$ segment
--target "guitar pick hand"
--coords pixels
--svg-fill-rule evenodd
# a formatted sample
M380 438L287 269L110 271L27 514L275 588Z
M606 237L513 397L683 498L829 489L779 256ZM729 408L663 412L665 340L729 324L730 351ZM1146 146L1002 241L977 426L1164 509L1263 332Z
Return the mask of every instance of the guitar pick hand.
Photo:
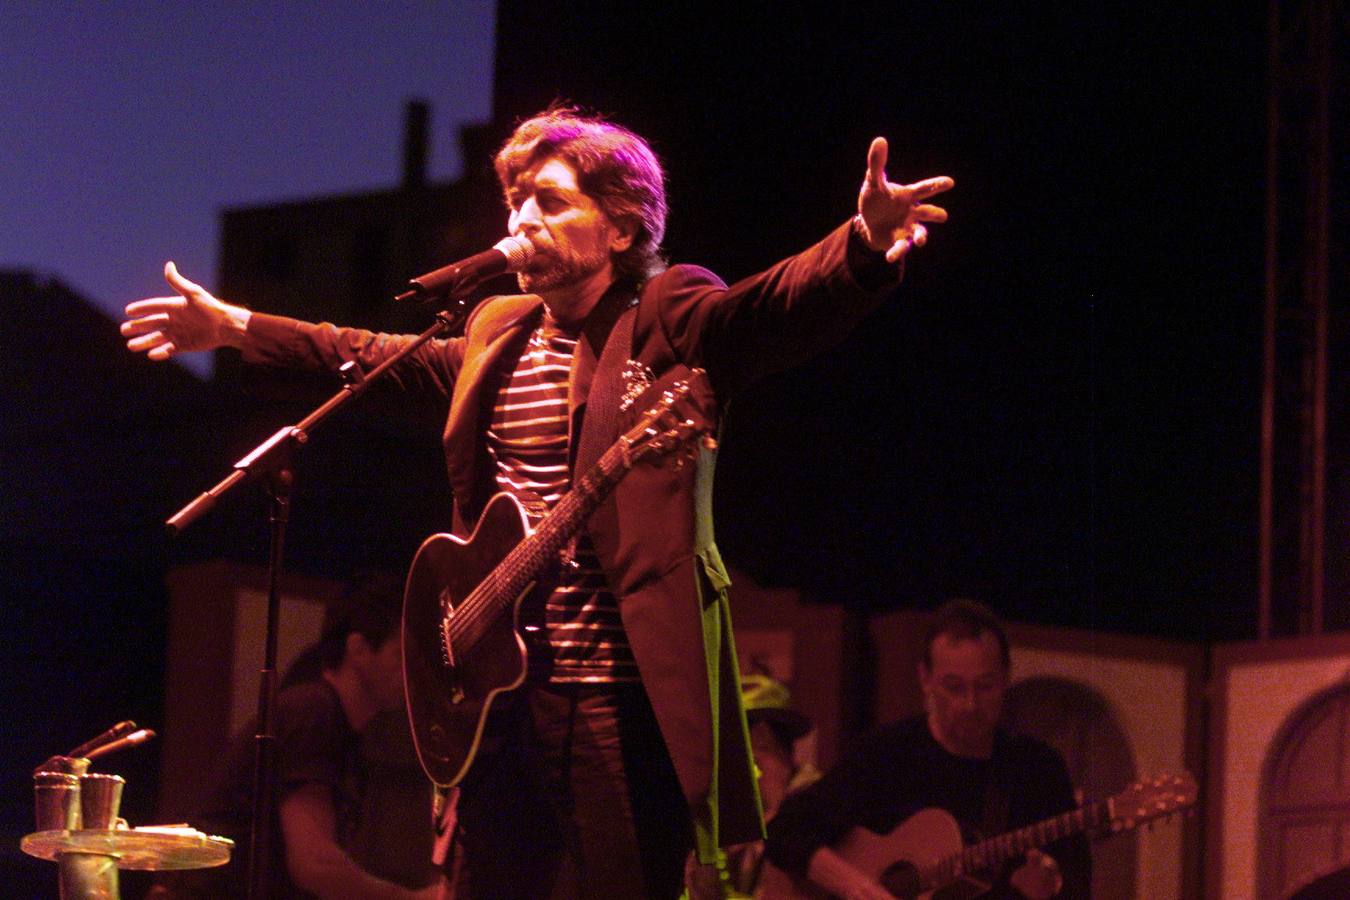
M1026 863L1013 872L1010 878L1011 885L1024 896L1036 900L1046 900L1057 895L1063 888L1063 879L1056 861L1051 856L1034 849L1028 852Z

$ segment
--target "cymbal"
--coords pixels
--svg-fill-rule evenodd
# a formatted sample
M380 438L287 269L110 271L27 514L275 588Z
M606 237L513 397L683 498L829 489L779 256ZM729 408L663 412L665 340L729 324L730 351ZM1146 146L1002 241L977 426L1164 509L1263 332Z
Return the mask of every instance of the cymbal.
M22 838L20 846L23 852L42 859L55 861L62 852L78 852L115 856L118 869L155 871L205 868L223 865L229 861L234 842L226 838L209 835L194 829L178 827L157 829L153 826L138 828L67 830L53 830L32 833Z

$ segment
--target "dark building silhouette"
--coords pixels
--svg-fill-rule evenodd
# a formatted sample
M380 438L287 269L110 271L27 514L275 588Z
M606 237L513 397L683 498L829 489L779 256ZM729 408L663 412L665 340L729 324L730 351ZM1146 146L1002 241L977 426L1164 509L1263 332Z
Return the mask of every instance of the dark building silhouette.
M384 190L224 211L217 294L259 311L398 333L419 333L430 326L439 305L393 302L411 278L489 247L504 235L502 203L489 166L491 140L487 127L467 127L462 134L466 176L452 183L426 182L428 107L417 101L408 103L404 170L399 184ZM380 385L324 422L298 456L295 505L288 532L287 567L339 579L366 568L404 570L423 537L449 526L450 500L438 438L445 410L402 397ZM216 385L234 396L239 418L227 437L241 445L237 456L220 455L221 470L281 426L299 421L342 386L336 376L258 370L243 367L235 350L218 351ZM265 563L252 521L263 522L259 509L232 503L212 514L228 519L228 537L219 541L219 556ZM511 290L514 281L499 279L478 291L475 301L494 288Z
M258 310L385 331L421 331L430 321L427 308L412 303L394 304L393 296L405 290L410 278L490 247L505 234L505 213L490 168L491 145L488 127L469 127L461 134L466 175L457 182L430 184L426 180L428 106L412 101L407 108L404 169L399 186L385 190L226 210L223 214L218 292Z
M66 751L117 721L130 718L154 728L161 721L166 605L164 574L169 553L161 522L205 472L202 435L225 409L214 390L177 365L150 365L124 351L114 322L56 279L22 270L0 272L0 305L5 311L7 331L6 375L0 386L0 596L4 600L6 637L0 655L0 684L4 684L0 738L0 876L13 896L41 896L54 890L54 868L19 854L18 838L33 828L31 769L50 755ZM123 807L128 818L149 822L154 807L158 750L153 743L96 765L95 771L114 771L128 778Z
M955 593L981 595L1013 619L1206 639L1250 636L1254 625L1256 480L1263 28L1260 13L1220 17L1199 5L1158 13L1153 7L987 9L915 4L882 21L820 5L780 8L662 6L631 15L559 2L500 2L494 118L504 125L560 97L612 114L652 140L669 173L671 215L666 241L672 260L704 264L731 281L807 245L850 214L872 136L890 138L893 177L906 180L945 172L958 186L944 201L953 216L912 263L895 301L869 319L845 345L738 397L728 417L718 474L719 537L723 555L767 584L794 585L823 600L864 608L930 606Z

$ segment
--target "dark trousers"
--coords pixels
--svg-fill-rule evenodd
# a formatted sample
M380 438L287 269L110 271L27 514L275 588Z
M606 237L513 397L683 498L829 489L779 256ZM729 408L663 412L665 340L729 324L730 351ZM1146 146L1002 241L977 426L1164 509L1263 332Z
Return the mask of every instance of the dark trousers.
M455 899L514 898L565 900L588 898L677 898L682 890L684 863L693 843L690 817L671 762L644 691L637 685L527 685L512 693L489 723L480 754L460 787L456 825L447 873Z

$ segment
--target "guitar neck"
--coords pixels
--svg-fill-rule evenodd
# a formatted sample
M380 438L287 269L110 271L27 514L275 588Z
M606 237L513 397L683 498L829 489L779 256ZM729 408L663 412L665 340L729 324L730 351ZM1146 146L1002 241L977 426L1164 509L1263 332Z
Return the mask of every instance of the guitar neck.
M621 441L611 447L559 502L531 534L519 543L473 593L469 605L485 604L489 615L499 613L511 604L540 573L580 528L627 471L626 445Z
M1111 800L1106 800L1086 805L1052 818L967 846L961 851L946 857L930 868L924 870L923 877L926 887L934 888L948 884L965 873L986 871L1000 866L1009 860L1020 857L1030 850L1044 846L1057 840L1107 825L1112 821Z
M443 603L441 625L446 662L477 642L500 614L507 612L528 587L556 559L559 552L630 469L640 460L682 449L691 438L707 431L708 412L699 406L694 386L702 386L702 399L711 397L703 371L695 368L686 375L661 385L660 400L609 448L590 469L577 479L572 488L554 507L451 612ZM647 392L657 391L655 384Z

